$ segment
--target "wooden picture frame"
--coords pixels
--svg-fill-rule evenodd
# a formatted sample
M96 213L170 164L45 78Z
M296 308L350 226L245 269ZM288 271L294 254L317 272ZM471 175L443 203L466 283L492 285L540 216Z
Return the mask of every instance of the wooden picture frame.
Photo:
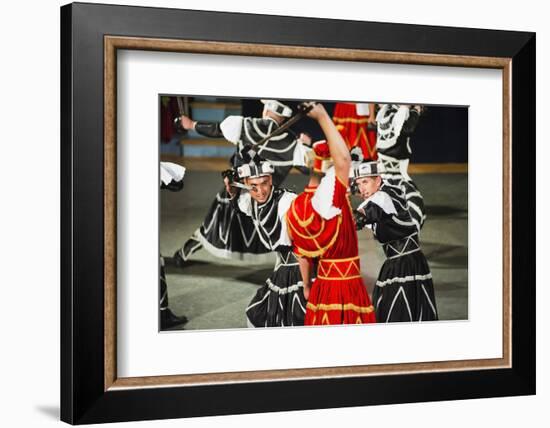
M61 8L61 146L61 244L61 420L74 424L335 407L531 394L535 393L535 225L534 221L535 133L535 35L531 33L223 13L74 3ZM219 54L489 68L500 69L503 74L503 249L503 357L498 359L371 366L338 367L138 378L118 378L116 369L116 49ZM306 392L316 390L314 397Z

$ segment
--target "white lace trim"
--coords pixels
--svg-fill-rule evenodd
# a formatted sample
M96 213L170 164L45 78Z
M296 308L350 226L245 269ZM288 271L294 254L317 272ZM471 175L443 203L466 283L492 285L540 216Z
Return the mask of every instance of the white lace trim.
M303 282L301 281L295 284L285 287L280 287L275 284L268 278L266 281L268 288L277 293L281 295L284 294L289 294L289 293L298 291L301 288L303 288Z
M384 286L396 283L404 283L414 281L423 281L428 279L432 279L432 273L428 273L423 275L410 275L402 277L398 277L390 278L386 280L382 281L377 280L376 285L380 287L384 287Z

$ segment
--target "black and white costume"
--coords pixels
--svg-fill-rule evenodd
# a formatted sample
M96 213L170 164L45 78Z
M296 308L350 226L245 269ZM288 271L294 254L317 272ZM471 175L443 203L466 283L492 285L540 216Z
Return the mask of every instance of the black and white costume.
M355 212L357 227L359 231L366 226L371 227L376 239L382 244L386 259L380 271L373 294L373 300L377 322L425 321L438 320L432 276L426 259L421 250L416 223L411 219L403 193L396 187L383 184L379 190L361 204Z
M257 233L258 239L267 251L276 251L277 258L273 272L256 294L246 309L246 314L249 327L295 326L304 324L306 301L303 294L303 285L299 268L298 262L292 251L291 244L287 231L285 216L292 202L297 195L289 191L273 187L269 198L265 203L259 204L251 198L249 192L243 193L239 196L237 206L239 211L251 220Z
M173 314L169 307L166 276L164 265L164 258L160 255L160 278L159 282L160 290L160 300L159 304L161 329L166 328L187 322L187 318L184 316L179 317ZM185 172L185 167L169 162L160 162L160 188L172 191L180 191L183 187L183 180Z
M210 207L202 224L176 253L175 257L180 257L184 262L194 253L204 247L212 255L222 258L230 258L245 261L253 261L258 255L270 253L272 251L264 246L260 238L258 232L250 218L234 208L231 196L224 188L216 196Z
M292 167L302 168L305 164L306 153L309 149L303 145L293 132L289 130L274 137L261 146L257 144L277 129L279 125L273 118L256 118L237 116L230 116L220 123L212 122L196 122L195 130L202 135L214 138L224 138L237 146L236 151L230 161L231 167L235 169L246 162L240 154L251 147L258 156L268 161L274 167L273 184L276 188L283 182ZM233 209L230 204L230 196L224 188L217 193L202 224L177 252L174 256L176 263L185 261L195 252L203 247L216 257L246 260L255 255L270 252L262 243L257 231L249 217ZM262 100L266 106L286 117L290 116L292 110L275 100Z
M419 119L419 112L407 105L382 104L376 118L377 124L377 142L376 147L379 161L383 163L385 172L382 176L387 186L400 187L405 194L408 209L419 232L426 218L423 198L417 186L408 174L408 165L412 151L410 145L410 136L414 131Z
M236 146L236 153L231 160L231 167L238 167L242 162L242 158L237 155L248 147L253 147L261 158L268 161L275 169L273 176L273 184L278 187L284 180L292 167L305 167L305 155L308 150L294 132L289 129L271 138L261 146L257 145L280 127L275 119L269 117L263 118L246 117L234 115L228 117L221 122L195 122L195 131L204 136L212 138L224 138ZM283 104L275 100L262 100L266 108L283 117L290 117L292 110Z

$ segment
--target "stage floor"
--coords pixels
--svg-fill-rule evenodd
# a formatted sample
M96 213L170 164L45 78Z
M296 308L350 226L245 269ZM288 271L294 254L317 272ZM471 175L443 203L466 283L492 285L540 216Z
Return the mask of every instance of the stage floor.
M185 188L179 192L161 191L160 252L165 257L170 309L177 315L185 315L189 320L183 329L213 329L246 327L245 309L257 290L269 276L274 267L274 257L268 257L256 264L216 258L203 249L193 255L188 264L182 269L175 267L171 261L172 255L200 225L217 191L221 189L222 183L219 172L207 171L188 171L185 178ZM447 174L420 174L412 176L424 196L428 217L420 235L422 249L428 260L432 272L438 311L441 320L464 320L468 318L468 179L465 173ZM362 274L370 296L384 257L381 247L369 230L359 232L359 244ZM298 192L302 190L307 178L301 175L291 174L284 183L285 187ZM354 206L361 201L354 197Z

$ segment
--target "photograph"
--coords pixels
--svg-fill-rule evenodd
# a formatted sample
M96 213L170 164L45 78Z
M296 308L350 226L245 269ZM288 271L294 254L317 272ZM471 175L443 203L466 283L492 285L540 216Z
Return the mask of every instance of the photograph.
M468 106L403 104L381 100L349 101L218 97L189 94L160 94L158 99L159 125L159 260L159 331L318 326L357 324L468 320Z
M61 133L62 257L61 320L61 419L73 424L289 411L526 395L535 394L534 288L534 235L534 139L533 130L535 38L534 33L387 22L344 21L330 17L267 15L105 5L73 4L61 9Z

